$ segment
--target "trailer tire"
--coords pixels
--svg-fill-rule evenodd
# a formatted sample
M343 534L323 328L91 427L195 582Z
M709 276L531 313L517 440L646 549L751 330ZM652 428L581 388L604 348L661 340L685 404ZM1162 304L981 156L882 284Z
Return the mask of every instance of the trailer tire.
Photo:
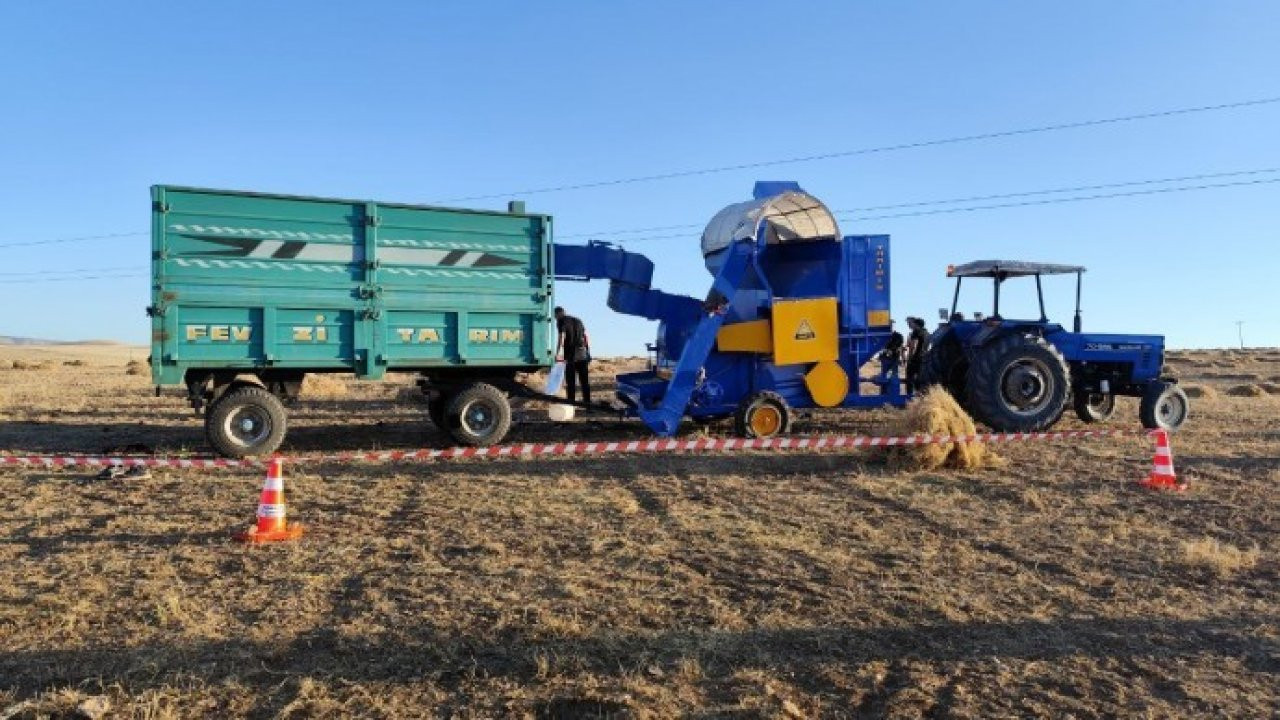
M1043 338L1034 335L1012 334L991 343L977 352L967 374L966 385L967 398L966 407L977 419L995 430L1003 432L1028 432L1046 430L1061 418L1070 395L1070 370L1061 353Z
M1178 384L1165 382L1153 382L1147 386L1140 403L1140 419L1143 426L1148 429L1160 429L1170 432L1176 431L1184 424L1189 414L1189 400L1184 390Z
M953 339L948 339L929 349L922 360L918 383L921 389L933 386L942 386L959 402L964 402L968 367L968 361L958 342Z
M447 414L452 397L446 394L442 394L435 399L427 401L427 405L426 412L429 419L435 427L442 431L448 432L448 427L446 423Z
M206 436L209 442L220 455L233 458L267 455L276 451L283 442L287 428L287 413L279 398L262 387L246 385L229 389L215 401L206 413L205 424Z
M1107 393L1093 393L1080 391L1073 394L1073 405L1075 412L1079 419L1087 423L1094 423L1105 422L1113 416L1116 405L1115 395Z
M448 432L460 444L480 447L492 445L501 442L510 430L512 419L511 407L507 395L489 383L476 382L462 388L449 402L445 418Z
M746 438L767 438L788 433L791 427L792 413L785 400L775 392L762 391L744 398L735 414L735 432L738 436Z

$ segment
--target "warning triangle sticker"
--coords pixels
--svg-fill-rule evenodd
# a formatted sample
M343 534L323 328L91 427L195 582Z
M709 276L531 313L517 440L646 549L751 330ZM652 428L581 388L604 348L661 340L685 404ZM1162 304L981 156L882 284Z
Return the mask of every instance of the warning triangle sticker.
M794 338L796 340L811 340L816 338L816 333L807 319L802 319L795 333Z

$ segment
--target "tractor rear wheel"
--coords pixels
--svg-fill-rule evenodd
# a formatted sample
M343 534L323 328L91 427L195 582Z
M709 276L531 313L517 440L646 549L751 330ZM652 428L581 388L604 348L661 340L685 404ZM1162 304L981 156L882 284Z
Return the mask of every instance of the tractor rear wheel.
M741 437L750 438L769 438L789 432L792 420L790 408L782 397L775 392L763 391L747 397L740 404L735 416L735 433Z
M1061 418L1070 394L1070 370L1060 352L1044 339L1033 335L1014 334L997 340L978 351L968 372L967 383L968 401L966 405L975 418L997 431L1008 432L1040 431L1052 426Z
M463 387L450 401L444 419L449 433L460 444L480 447L492 445L502 441L510 429L512 418L511 408L507 395L489 383L475 382Z
M1178 384L1162 382L1152 382L1146 389L1140 403L1140 420L1146 429L1161 429L1172 432L1178 429L1187 419L1189 412L1189 401L1185 392Z
M1086 423L1093 423L1104 422L1110 419L1114 413L1116 402L1114 395L1107 393L1091 393L1082 391L1074 393L1073 400L1074 410L1079 418Z
M948 339L929 349L922 360L918 384L922 388L933 386L942 386L959 402L964 402L968 361L959 343L952 339Z

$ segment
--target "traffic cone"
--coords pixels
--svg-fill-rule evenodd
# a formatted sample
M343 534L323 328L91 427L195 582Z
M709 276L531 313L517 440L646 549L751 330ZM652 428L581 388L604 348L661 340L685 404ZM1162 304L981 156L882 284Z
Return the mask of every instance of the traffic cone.
M1147 479L1139 482L1144 487L1150 489L1167 489L1181 491L1186 489L1186 485L1178 482L1174 469L1172 454L1167 431L1161 429L1155 431L1156 445L1152 471Z
M301 537L304 528L299 524L289 524L286 519L287 512L283 484L282 459L273 457L269 465L256 514L256 525L244 532L236 534L235 538L241 541L255 543L275 542L293 540Z

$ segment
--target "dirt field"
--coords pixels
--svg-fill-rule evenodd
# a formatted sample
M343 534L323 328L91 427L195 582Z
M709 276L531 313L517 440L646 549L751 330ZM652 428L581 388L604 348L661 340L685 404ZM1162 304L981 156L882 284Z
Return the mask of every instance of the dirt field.
M1181 354L1170 363L1199 394L1189 426L1172 443L1185 494L1150 493L1134 486L1150 470L1151 446L1141 439L1005 446L1006 468L972 473L894 473L872 454L681 456L384 465L294 464L286 468L291 515L310 527L301 543L247 548L228 539L251 522L262 477L256 472L156 470L149 479L97 480L88 471L0 469L0 718L70 717L109 706L106 717L960 717L1275 717L1280 699L1280 595L1277 523L1280 470L1280 350ZM140 443L165 454L204 451L201 427L180 398L152 398L147 374L126 375L125 363L146 351L109 347L0 348L0 453L91 452ZM408 383L338 385L296 407L287 452L443 446L412 401L395 402ZM512 440L645 437L638 426L599 421L522 424ZM802 423L801 432L880 432L889 413L819 416ZM1124 403L1112 425L1136 428L1136 404Z

